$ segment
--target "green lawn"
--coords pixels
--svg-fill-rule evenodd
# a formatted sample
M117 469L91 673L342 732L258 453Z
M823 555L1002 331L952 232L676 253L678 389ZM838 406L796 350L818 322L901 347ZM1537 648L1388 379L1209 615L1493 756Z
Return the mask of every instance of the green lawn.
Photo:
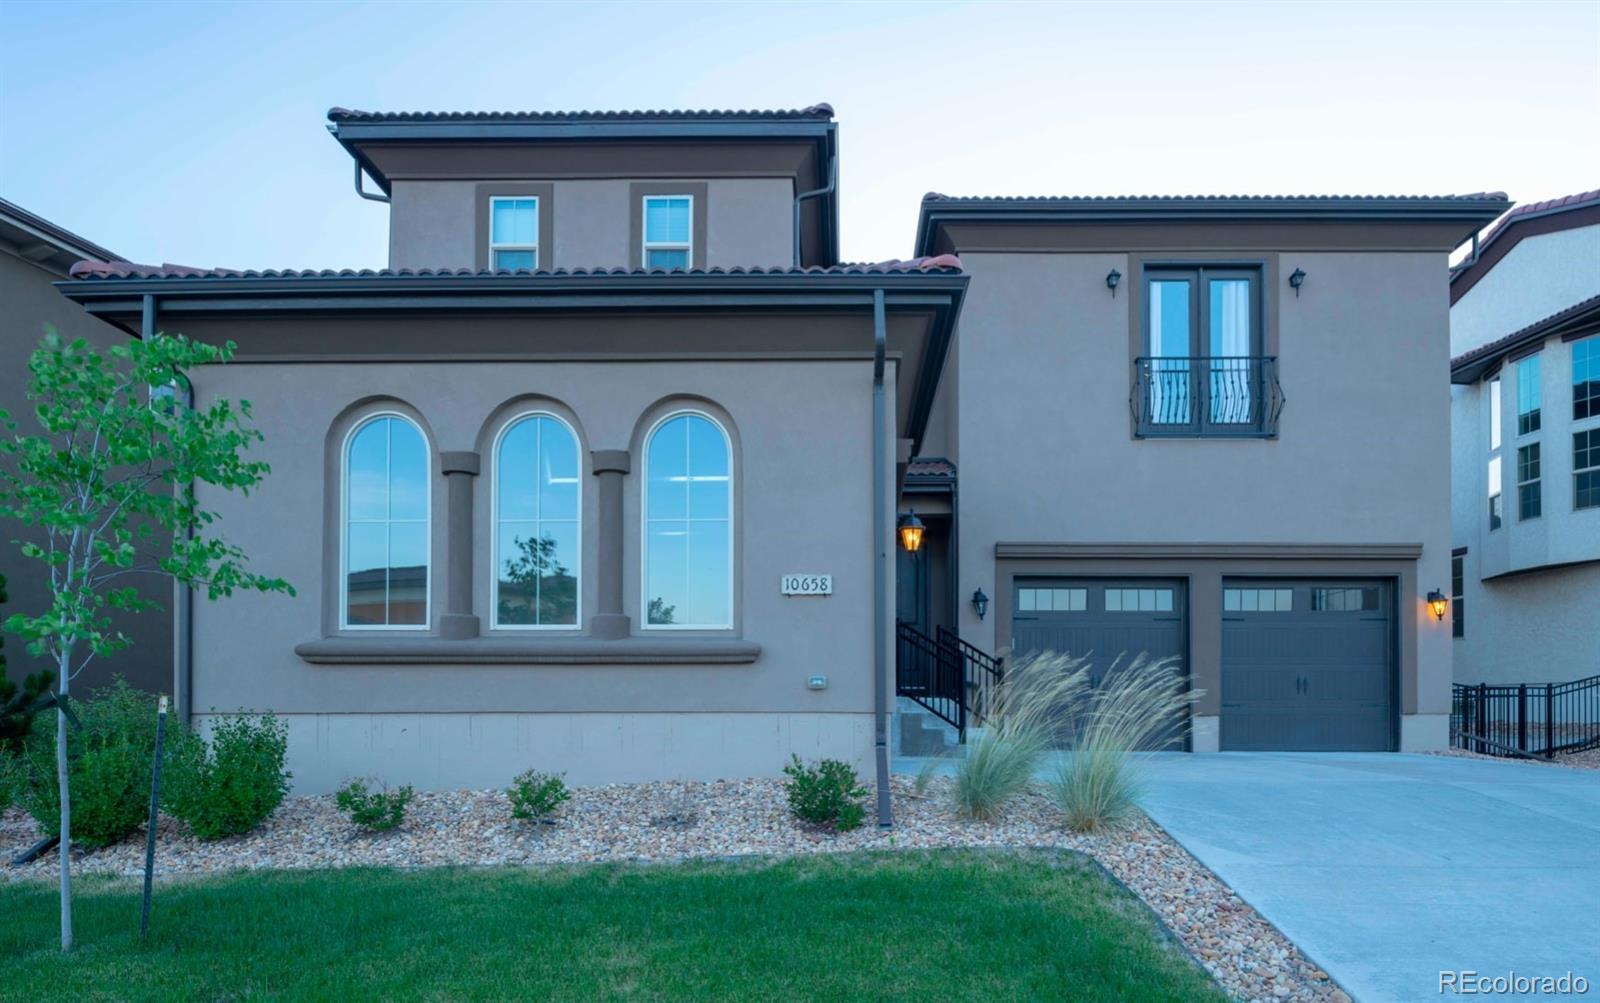
M55 890L47 884L0 885L0 995L10 999L564 999L940 999L1223 1000L1211 982L1161 933L1144 907L1084 859L1070 854L942 851L858 855L766 862L525 870L333 871L244 875L158 885L150 942L137 943L138 884L81 879L77 905L79 948L65 960L53 946L57 927Z

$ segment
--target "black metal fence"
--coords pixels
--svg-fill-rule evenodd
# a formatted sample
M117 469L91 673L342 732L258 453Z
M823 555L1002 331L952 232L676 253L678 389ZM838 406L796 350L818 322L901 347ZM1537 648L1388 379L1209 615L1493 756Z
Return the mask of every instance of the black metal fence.
M897 624L896 694L913 700L933 714L958 729L964 740L969 722L982 723L1003 672L1001 660L978 649L945 627L938 628L934 637L927 636L912 625L902 621Z
M1454 685L1451 715L1451 740L1454 747L1485 754L1510 757L1549 758L1557 754L1600 747L1600 676L1565 683L1500 685Z
M1135 360L1135 375L1130 400L1138 436L1263 437L1276 435L1277 421L1285 400L1277 376L1276 357L1236 356L1206 357L1141 357Z

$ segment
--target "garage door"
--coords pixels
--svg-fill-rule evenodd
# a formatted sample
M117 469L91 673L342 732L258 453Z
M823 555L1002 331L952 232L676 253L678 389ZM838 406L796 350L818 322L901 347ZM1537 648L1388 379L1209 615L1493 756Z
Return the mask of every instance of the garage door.
M1186 673L1186 596L1182 581L1162 579L1018 579L1013 590L1013 659L1044 650L1090 658L1092 681L1096 683L1119 658L1125 660L1144 652L1155 658L1175 656ZM1170 738L1170 746L1182 748L1187 732L1186 718Z
M1223 598L1220 741L1223 750L1384 751L1394 748L1393 589L1388 582L1336 580L1304 581L1224 579Z

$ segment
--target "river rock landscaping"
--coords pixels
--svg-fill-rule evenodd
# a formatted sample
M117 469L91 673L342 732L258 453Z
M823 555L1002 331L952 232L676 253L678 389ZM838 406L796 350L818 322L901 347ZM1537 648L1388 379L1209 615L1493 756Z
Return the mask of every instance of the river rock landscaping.
M871 850L1001 847L1057 847L1085 852L1141 898L1232 998L1244 1000L1348 1001L1348 997L1254 910L1150 821L1143 818L1116 831L1076 836L1062 828L1059 812L1039 790L1025 794L995 823L958 819L949 804L948 778L934 778L919 795L911 779L896 777L894 783L896 826L885 833L871 824L842 834L808 827L789 815L782 783L775 780L652 783L575 789L552 824L516 823L502 791L420 792L409 806L403 826L385 833L361 832L338 811L333 795L290 797L255 832L214 842L195 841L176 821L163 817L159 829L157 873L172 876L261 869L539 865L634 861L657 862L764 855L781 856ZM143 831L115 845L75 856L79 873L142 874ZM38 832L31 817L14 808L0 816L0 859L8 861L37 841ZM51 880L57 860L53 851L28 865L2 869L8 880Z

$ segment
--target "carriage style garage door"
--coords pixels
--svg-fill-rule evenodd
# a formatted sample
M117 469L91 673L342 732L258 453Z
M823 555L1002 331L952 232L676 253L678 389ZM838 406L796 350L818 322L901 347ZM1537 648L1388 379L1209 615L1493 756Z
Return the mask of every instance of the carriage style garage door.
M1092 680L1097 683L1114 663L1145 653L1156 658L1175 656L1187 672L1186 596L1183 582L1169 579L1017 579L1013 595L1012 644L1015 658L1039 651L1052 651L1090 659ZM1184 749L1188 729L1186 718L1170 737L1158 739L1156 745Z
M1224 579L1223 588L1220 743L1222 750L1385 751L1395 748L1394 588L1381 581Z

